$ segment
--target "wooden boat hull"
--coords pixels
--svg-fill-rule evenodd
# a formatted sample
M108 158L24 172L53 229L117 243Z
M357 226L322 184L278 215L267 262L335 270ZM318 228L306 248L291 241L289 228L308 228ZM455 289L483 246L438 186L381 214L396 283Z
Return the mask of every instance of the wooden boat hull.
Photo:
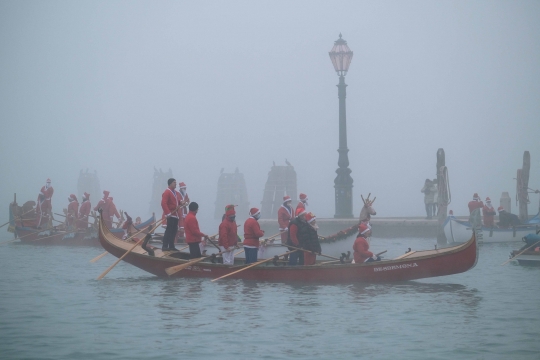
M534 230L536 225L532 225L528 227L526 226L505 229L482 227L482 239L479 238L479 242L484 243L490 243L513 242L522 241L522 238ZM448 216L444 226L444 230L448 243L461 243L466 241L470 238L471 226L468 221L464 221L457 219L453 216Z
M67 231L44 230L40 232L37 228L15 226L15 237L21 237L20 241L25 244L40 245L51 245L74 246L86 246L101 247L99 239L98 231L92 229L88 231ZM123 229L109 229L110 233L120 240L124 234ZM135 228L137 229L142 229L155 222L155 217L153 216Z
M477 262L478 252L476 239L474 235L469 241L463 244L444 249L413 252L394 260L357 264L333 264L306 266L274 266L271 262L242 271L230 276L229 279L240 279L262 281L283 282L351 283L376 282L389 282L411 280L456 274L464 272L473 268ZM125 256L123 260L141 269L159 277L169 277L164 270L169 267L186 263L188 254L178 253L165 254L159 249L155 250L155 256L150 256L140 246L136 246L134 250ZM232 266L207 262L201 262L172 275L172 277L216 278L241 269L244 265ZM117 257L122 256L134 245L115 238L105 226L99 225L99 235L101 244L105 250Z

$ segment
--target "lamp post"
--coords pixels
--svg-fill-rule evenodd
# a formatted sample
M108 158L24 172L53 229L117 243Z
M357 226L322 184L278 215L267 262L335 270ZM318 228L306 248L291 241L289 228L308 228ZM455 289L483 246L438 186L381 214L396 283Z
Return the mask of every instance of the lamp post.
M353 218L352 194L353 180L350 174L348 155L346 127L346 85L344 79L353 56L353 53L347 45L346 41L342 39L342 35L340 34L329 54L331 60L336 72L339 77L338 91L339 105L339 147L338 151L339 155L338 164L339 168L336 170L337 176L334 181L335 185L335 213L334 218Z

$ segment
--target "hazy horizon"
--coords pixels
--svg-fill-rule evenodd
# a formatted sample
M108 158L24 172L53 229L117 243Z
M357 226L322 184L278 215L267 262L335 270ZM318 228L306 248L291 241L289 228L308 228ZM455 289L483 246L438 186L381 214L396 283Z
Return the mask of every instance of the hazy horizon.
M140 217L148 216L154 167L173 171L175 178L186 183L191 200L201 204L200 218L209 222L213 217L219 171L244 173L251 207L260 207L265 183L273 162L284 166L286 158L296 168L299 191L309 195L310 210L320 217L334 217L334 180L338 157L338 78L327 55L341 32L354 54L346 82L349 161L354 181L354 215L358 216L361 206L360 194L376 196L377 216L425 216L422 189L425 178L435 178L436 151L444 148L452 195L451 209L458 215L468 214L467 203L475 192L491 198L496 206L503 191L509 191L515 214L516 170L522 167L523 151L531 151L530 188L540 189L540 2L531 1L443 1L439 2L417 1L256 2L242 1L224 2L56 1L0 2L0 112L4 133L0 149L1 217L8 219L8 205L16 192L19 204L35 198L48 177L56 191L52 201L56 213L67 206L67 196L76 192L79 170L97 171L102 190L110 191L118 207ZM540 195L530 194L529 215L537 213ZM94 205L102 194L91 194Z

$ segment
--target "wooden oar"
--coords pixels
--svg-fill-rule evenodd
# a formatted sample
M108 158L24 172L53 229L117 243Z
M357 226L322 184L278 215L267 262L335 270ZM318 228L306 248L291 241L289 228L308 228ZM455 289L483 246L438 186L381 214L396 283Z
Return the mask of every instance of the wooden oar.
M13 242L15 241L26 237L32 235L49 230L51 230L51 228L47 228L45 229L41 229L37 231L24 235L8 241L2 242L0 244L1 245Z
M59 213L55 213L53 214L58 215L66 218L68 216L60 214ZM94 215L88 214L90 215L85 215L85 216L89 217L98 218ZM111 222L118 225L123 223L118 222L114 222L115 221ZM75 220L79 220L77 219L74 217Z
M335 257L330 256L318 253L316 253L312 251L304 249L289 245L285 244L276 244L278 245L303 251L308 252L310 252L314 254L336 260L340 261L340 259Z
M271 261L276 257L271 257L271 258L259 261L249 265L241 269L228 274L222 276L218 278L211 280L213 282L219 280L237 273L246 270L250 268L267 262ZM278 258L292 253L297 251L299 250L294 250L277 256Z
M539 241L535 243L519 253L513 257L501 264L501 266L503 266L528 250L533 247L540 243L540 241Z
M191 260L188 262L183 264L170 267L165 269L165 272L170 276L192 265L200 262L208 258L212 258L212 255L208 256L204 256L196 259ZM214 254L214 256L218 256L229 252L233 250L234 248L228 251L222 251L216 254Z
M145 238L141 239L136 243L121 257L103 273L96 280L100 280L104 278L109 271L113 268L126 256L138 245L144 240L144 239ZM162 218L162 219L156 222L155 221L155 225L149 232L148 230L147 236L155 231L155 229L167 218ZM144 229L141 230L128 238L124 241L127 241L144 231ZM184 204L180 203L175 210L170 213L175 212Z
M90 260L91 263L95 263L96 262L103 257L108 253L106 250L105 252L94 258ZM124 241L128 241L130 240L137 235L145 231L146 227L145 229L142 229L133 235L124 240ZM158 222L160 223L164 220L162 218L162 220ZM150 234L153 231L149 231Z

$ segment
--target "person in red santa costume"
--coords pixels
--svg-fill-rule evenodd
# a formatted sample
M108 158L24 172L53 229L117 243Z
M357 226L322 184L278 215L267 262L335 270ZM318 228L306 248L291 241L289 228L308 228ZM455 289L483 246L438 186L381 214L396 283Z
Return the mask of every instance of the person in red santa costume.
M485 206L484 205L479 196L477 193L474 193L473 196L473 200L468 203L468 207L471 214L475 209L481 209Z
M70 194L69 199L68 197L69 204L67 209L66 220L66 224L67 228L71 228L75 226L77 220L79 208L79 204L75 194Z
M496 211L492 205L491 200L488 196L485 201L486 201L485 206L484 204L482 212L483 214L483 220L484 226L488 227L492 227L495 226L494 217L496 215Z
M302 209L305 211L308 204L307 202L308 198L306 194L302 193L300 193L299 198L299 202L297 205L295 212L299 211L298 210L298 209Z
M316 255L321 253L321 248L317 233L318 227L316 223L316 216L310 212L305 215L305 222L310 225L306 228L307 230L304 236L299 237L300 243L303 249L308 250L304 252L304 265L314 265L316 262Z
M199 258L202 256L201 249L209 238L208 236L200 231L198 221L196 217L197 211L198 213L199 205L195 202L191 202L188 207L189 211L185 219L184 227L186 242L189 246L190 252L190 258ZM200 240L204 237L205 241Z
M105 190L103 192L104 196L103 197L94 208L94 211L99 211L99 209L102 209L101 218L106 226L110 229L111 227L112 229L112 221L108 220L110 219L109 212L109 204L107 200L110 193L109 191Z
M260 210L257 208L251 208L249 214L249 218L245 221L244 226L244 239L245 263L248 264L258 261L258 249L260 244L259 239L260 237L264 236L264 231L261 230L258 221L260 217Z
M361 223L359 226L359 233L353 245L354 255L353 263L360 263L376 261L380 261L382 259L378 256L373 254L369 249L369 245L367 239L371 235L371 231L367 224Z
M238 239L236 221L235 223L236 213L233 205L228 205L227 210L223 219L219 227L219 235L218 244L222 252L223 264L232 265L234 264L234 251L237 247Z
M281 238L282 244L286 244L288 236L288 229L290 221L294 218L293 214L293 210L291 204L292 200L290 196L287 195L283 197L283 203L278 210L278 218L279 230L281 234Z
M41 188L40 193L38 196L36 208L37 220L37 227L41 227L42 225L49 224L49 226L52 226L52 198L54 191L53 187L51 185L51 180L48 178L45 185Z
M84 192L82 200L83 201L79 209L78 219L77 224L77 228L80 229L86 230L88 227L88 216L90 215L91 209L91 204L89 200L89 198L90 194Z
M179 206L180 204L178 192L175 190L176 186L176 181L173 177L168 180L168 186L163 193L161 204L163 211L163 216L166 220L166 229L163 238L162 251L179 251L175 248L174 243L178 229L179 216Z
M116 216L117 220L120 220L120 214L119 214L115 205L113 201L113 197L108 197L107 200L108 205L109 221L111 225L111 227L114 221L114 217Z
M306 221L305 216L307 214L303 208L298 208L296 211L296 216L289 224L288 237L287 244L291 246L297 247L301 247L300 237L299 234L307 233L307 227L309 226ZM304 251L297 251L290 254L289 258L288 266L304 265ZM293 248L289 248L290 251L294 250Z
M191 202L187 193L187 187L185 183L184 182L180 182L178 186L179 190L179 199L181 203L186 204L181 207L180 211L179 226L178 224L179 230L177 235L177 239L185 236L184 231L184 222L186 217L188 213L188 204Z

